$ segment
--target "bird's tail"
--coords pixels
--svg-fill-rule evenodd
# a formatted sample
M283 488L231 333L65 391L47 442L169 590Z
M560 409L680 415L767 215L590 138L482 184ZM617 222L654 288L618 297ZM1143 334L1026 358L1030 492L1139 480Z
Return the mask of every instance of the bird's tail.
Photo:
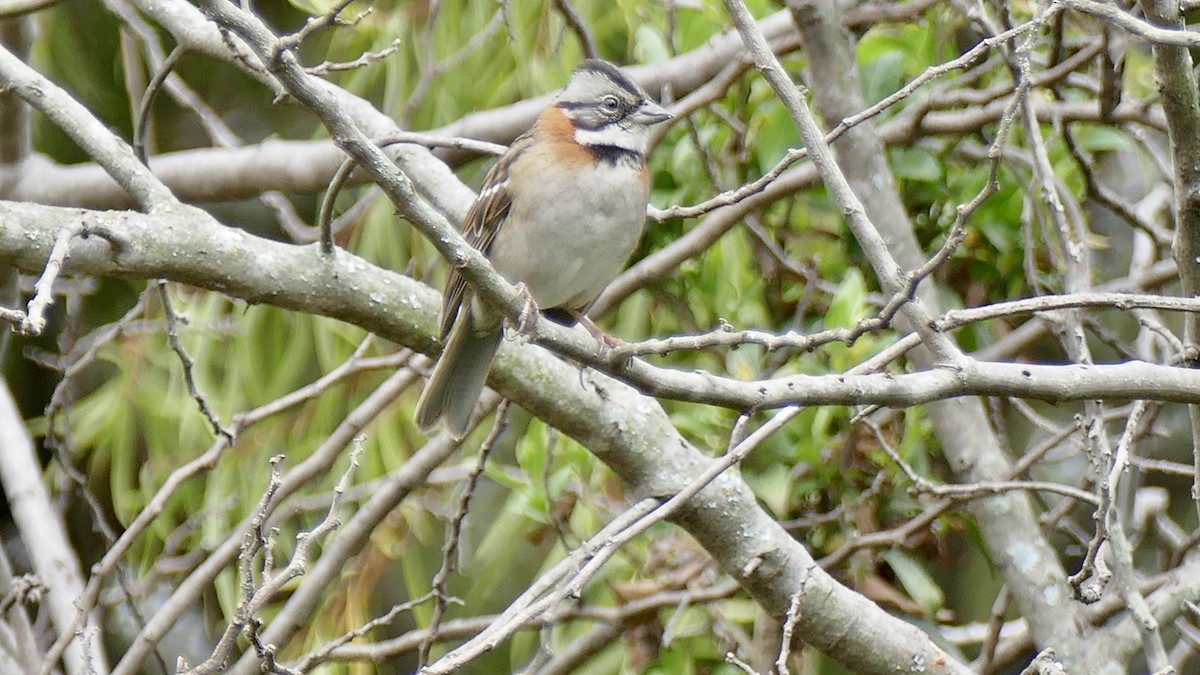
M466 434L474 408L483 389L493 359L502 337L502 327L498 323L494 328L479 331L469 312L464 312L455 323L450 332L444 349L433 370L417 405L415 420L421 431L428 432L443 418L447 429L457 440Z

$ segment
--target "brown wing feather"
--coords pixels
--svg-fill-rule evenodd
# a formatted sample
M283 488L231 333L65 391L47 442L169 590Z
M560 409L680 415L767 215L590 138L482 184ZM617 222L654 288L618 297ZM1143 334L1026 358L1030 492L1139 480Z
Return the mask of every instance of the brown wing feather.
M531 131L517 138L486 175L482 189L467 214L462 226L462 234L467 242L486 255L508 215L512 205L512 196L506 186L513 162L532 141ZM455 268L451 268L445 290L441 330L443 339L449 334L464 300L468 286L466 278Z

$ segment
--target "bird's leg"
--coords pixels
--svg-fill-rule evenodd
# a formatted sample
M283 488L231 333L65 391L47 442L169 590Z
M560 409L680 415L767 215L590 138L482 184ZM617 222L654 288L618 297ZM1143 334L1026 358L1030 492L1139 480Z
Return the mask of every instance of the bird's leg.
M523 306L518 315L517 321L513 329L517 336L525 335L530 327L533 318L539 310L535 300L526 285L522 282L518 282L515 287L523 296L525 301Z
M567 309L568 314L586 329L601 345L601 352L605 347L614 348L624 345L626 343L619 338L606 333L595 324L586 314L574 309Z

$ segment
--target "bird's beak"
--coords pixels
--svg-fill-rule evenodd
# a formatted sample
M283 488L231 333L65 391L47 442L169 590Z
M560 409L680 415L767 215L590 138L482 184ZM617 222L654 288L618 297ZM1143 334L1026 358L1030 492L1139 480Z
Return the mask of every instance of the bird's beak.
M650 100L645 100L633 115L633 120L638 123L646 125L654 125L670 119L674 116L662 106Z

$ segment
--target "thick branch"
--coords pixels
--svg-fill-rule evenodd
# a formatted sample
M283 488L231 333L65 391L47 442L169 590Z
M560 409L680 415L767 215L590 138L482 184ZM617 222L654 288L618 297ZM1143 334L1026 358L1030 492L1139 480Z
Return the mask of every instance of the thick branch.
M42 472L33 444L6 383L0 379L0 448L4 452L0 462L0 479L16 524L32 560L34 570L48 590L46 602L53 626L62 634L74 634L76 612L74 601L81 594L83 587L79 561L70 543L41 477ZM87 673L108 673L107 664L94 616L90 616L80 632L87 634L87 639L75 641L69 649L65 661L66 669L71 675Z
M342 252L332 258L319 255L315 246L289 246L220 226L202 211L183 207L155 217L124 213L87 214L95 235L75 246L68 270L103 276L170 278L255 302L326 315L354 323L390 339L432 352L438 294L426 286ZM890 663L943 664L941 672L958 672L957 666L913 627L887 615L869 601L839 585L818 568L807 551L760 508L742 480L726 473L686 504L676 518L767 610L782 615L794 594L802 593L801 636L862 672L890 672ZM488 383L580 442L615 469L637 495L668 495L677 493L708 466L709 460L680 437L657 404L616 381L586 370L587 387L580 387L578 367L550 358L537 347L505 344ZM81 217L78 210L0 202L0 216L8 226L0 231L0 262L36 269L49 250L63 220ZM539 326L585 354L594 352L594 343L582 331L573 332L542 321Z
M92 157L102 164L107 172L133 199L141 210L148 210L174 202L174 198L163 184L159 181L137 160L131 148L89 113L85 107L0 45L0 88L8 88L32 107L42 112Z
M1188 297L1196 297L1200 292L1200 222L1200 146L1195 142L1200 136L1200 98L1193 73L1194 65L1187 47L1153 44L1152 51L1157 84L1166 114L1174 168L1176 233L1173 245L1173 254L1178 266L1182 293ZM1185 27L1179 4L1167 0L1144 0L1140 4L1150 22L1178 30ZM1200 513L1200 407L1190 406L1189 413L1192 429L1195 471L1192 496ZM1200 316L1192 315L1185 320L1184 334L1186 344L1194 350L1200 342Z
M0 231L0 262L33 272L41 267L61 226L75 219L87 218L91 235L73 246L67 272L140 279L160 277L218 291L251 302L325 315L355 324L426 353L433 353L437 293L429 287L343 252L332 258L319 255L315 246L294 246L255 237L242 231L221 226L203 212L186 206L158 216L108 212L82 213L74 209L0 202L0 217L10 226ZM1200 402L1200 371L1140 362L1093 366L965 362L959 365L906 374L794 376L759 382L747 382L719 376L657 367L638 359L628 364L610 364L596 360L595 343L584 333L539 320L533 336L558 352L608 369L654 395L745 410L797 404L905 406L968 395L1001 395L1052 401L1141 398L1184 403ZM503 354L516 354L522 349L506 342ZM548 421L559 423L566 411L557 411Z
M1070 656L1079 652L1075 622L1066 617L1064 573L1049 543L1042 537L1027 493L1011 492L992 499L973 501L969 508L979 521L987 546L1039 642L1053 645ZM925 264L925 259L888 164L883 139L869 121L848 131L835 147L849 187L864 205L865 213L886 244L888 250L902 270L914 270ZM809 71L815 104L829 121L839 120L867 106L858 75L853 38L843 28L837 3L826 0L792 0L788 3L810 60ZM945 456L958 478L966 482L995 481L1006 476L1011 466L990 426L981 401L965 398L928 407ZM916 350L911 357L918 367L930 368L954 355L949 347L933 343L931 352ZM932 283L926 281L918 287L916 296L931 314L940 313L938 296ZM922 332L921 312L911 309L897 317L902 328ZM946 378L942 383L929 382L931 390L954 388L952 373L935 370L926 373ZM871 258L882 285L888 270L881 259ZM1040 380L1033 370L1014 369L1007 375ZM1003 366L971 362L964 370L977 368L1002 370ZM983 372L962 372L963 381L978 381ZM850 213L851 229L862 242L861 226L855 227ZM827 185L831 173L824 172Z

